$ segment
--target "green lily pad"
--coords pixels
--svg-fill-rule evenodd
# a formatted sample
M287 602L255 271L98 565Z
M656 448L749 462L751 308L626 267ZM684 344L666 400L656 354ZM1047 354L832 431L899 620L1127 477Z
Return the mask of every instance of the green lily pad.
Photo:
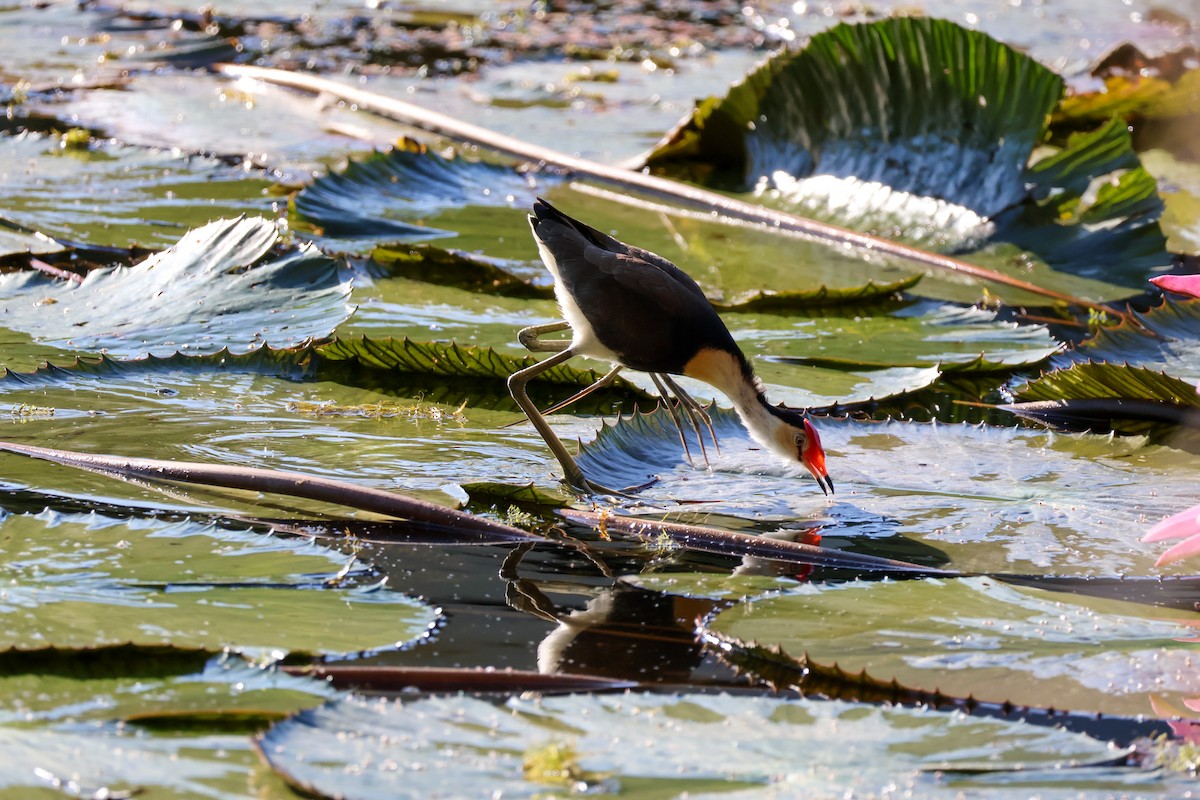
M716 695L628 694L512 699L502 706L467 697L435 698L412 703L339 701L278 724L256 742L265 760L290 783L324 797L364 798L406 793L436 794L452 774L456 793L468 795L502 792L505 797L539 797L576 789L638 797L679 796L770 797L884 793L901 781L923 797L955 796L987 787L987 780L969 776L937 777L925 770L986 759L1013 766L1004 781L1009 788L1038 785L1064 766L1112 758L1106 744L1081 735L1023 724L900 708L880 709L843 703ZM1105 784L1111 773L1069 770L1074 787ZM713 741L736 742L736 747L713 747Z
M1059 76L983 33L937 19L898 18L865 25L842 24L814 36L803 50L781 52L737 84L722 99L708 98L648 159L649 166L662 168L678 161L694 161L736 171L744 188L781 175L801 180L814 174L877 183L916 197L933 197L986 217L1021 199L1023 165L1063 87Z
M943 372L983 372L1027 367L1042 362L1061 348L1043 326L1001 322L996 313L982 309L925 302L882 316L858 316L852 319L830 317L801 329L809 336L785 344L789 352L763 347L773 361L845 369L882 369L896 367L937 367ZM762 332L759 340L769 334Z
M0 790L12 797L33 798L62 797L64 792L86 797L125 797L149 790L181 798L235 797L244 792L255 761L245 736L227 734L170 738L149 737L97 727L45 731L0 725L0 743L7 755L0 769Z
M9 515L1 523L6 589L0 612L5 621L0 648L45 646L78 647L129 642L232 649L263 654L278 652L341 653L399 647L423 637L437 618L437 613L420 602L376 586L377 578L368 566L355 569L342 554L298 541L220 529L195 522L121 521L94 515L65 515L49 512L38 515ZM343 579L333 580L340 567L352 569Z
M1195 386L1163 373L1123 364L1081 363L1046 374L1023 386L1015 396L1016 402L1003 407L1022 417L1036 420L1057 429L1072 431L1115 432L1127 435L1146 436L1153 441L1200 454L1200 397Z
M355 339L339 340L287 350L260 349L243 354L84 360L65 368L46 366L31 373L7 372L0 379L0 413L19 425L8 436L29 443L66 442L92 452L281 469L362 482L446 504L447 488L483 479L526 484L536 477L539 492L555 489L543 464L545 452L524 443L537 435L528 428L504 428L518 419L504 380L527 360L505 357L487 348L463 348L445 344ZM141 486L65 470L50 464L12 463L8 475L23 486L67 496L104 497L195 510L207 502L224 509L260 515L280 501L190 488L179 504ZM600 376L565 365L544 375L553 383L538 383L534 396L561 399ZM640 390L619 388L596 394L585 408L632 402ZM325 504L298 500L286 506L285 515L347 512ZM353 459L329 455L354 450ZM463 494L452 487L454 502Z
M162 247L173 244L181 233L217 218L270 210L270 199L264 195L270 181L260 172L250 172L206 156L190 156L168 149L141 148L105 142L93 142L82 148L64 148L59 137L24 132L15 136L0 136L0 182L5 188L4 216L53 238L96 245Z
M386 274L505 296L539 298L545 299L553 297L552 281L540 261L535 264L509 260L489 259L455 250L447 250L427 245L397 246L378 246L371 251L371 260L382 267Z
M261 217L218 221L186 234L176 245L131 267L114 267L92 271L82 284L57 281L39 273L25 272L0 276L0 299L7 305L2 325L63 349L127 355L171 352L184 347L197 352L212 352L225 347L247 350L267 342L284 345L327 334L353 311L347 304L351 283L339 277L337 263L308 244L272 253L279 240L275 224Z
M987 35L942 20L907 17L859 25L844 24L815 35L802 51L782 51L733 87L724 98L708 98L647 158L650 168L680 172L708 183L752 192L756 199L848 226L942 250L977 252L967 258L1051 289L1086 296L1120 297L1119 287L1139 288L1147 267L1168 263L1157 221L1162 209L1153 180L1140 166L1124 125L1114 122L1077 137L1057 152L1033 153L1063 86L1059 76Z
M1 676L0 724L36 723L44 727L59 721L63 707L71 708L71 720L93 724L157 714L187 715L206 712L236 716L253 713L265 716L295 712L316 705L339 694L325 682L293 675L244 660L239 656L214 651L187 670L181 663L164 663L177 648L125 645L71 650L55 649L55 664L64 668L46 675L35 668L48 662L46 650L8 651L4 657L13 671L26 659L30 669ZM138 663L141 655L150 657L150 664ZM89 665L83 669L69 663L73 661Z
M454 222L464 218L463 208L493 207L528 208L539 194L563 180L556 174L516 171L509 167L429 152L416 142L407 141L393 150L374 153L361 160L352 160L343 171L326 174L296 194L293 206L297 219L323 236L344 243L349 239L373 243L381 239L410 241L451 236L459 229ZM439 228L428 224L435 220Z
M890 583L854 583L807 588L727 608L708 623L716 632L763 644L774 644L853 673L866 668L875 680L896 680L906 686L984 701L1133 716L1152 712L1147 694L1176 698L1196 695L1200 682L1190 665L1193 649L1177 641L1194 635L1200 615L1159 609L1118 602L1010 586L988 577L951 580L928 579Z
M1160 370L1185 381L1200 382L1200 299L1177 300L1165 295L1162 303L1145 313L1133 312L1133 320L1099 328L1095 334L1074 348L1066 350L1054 359L1055 366L1066 367L1074 363L1093 361L1128 364L1154 370Z
M1200 468L1187 454L1133 440L1117 441L1101 436L1063 436L1038 430L981 426L815 419L837 495L826 500L800 463L787 464L752 443L731 411L713 413L721 453L708 444L711 469L704 468L694 436L689 433L690 449L699 466L686 463L676 430L663 411L606 425L576 460L589 479L608 486L635 486L657 476L658 482L637 495L657 513L722 514L761 523L804 520L819 526L824 539L910 537L943 550L951 568L967 571L1013 571L1017 564L1066 573L1105 574L1150 573L1154 555L1135 544L1147 526L1146 517L1173 513L1194 504Z

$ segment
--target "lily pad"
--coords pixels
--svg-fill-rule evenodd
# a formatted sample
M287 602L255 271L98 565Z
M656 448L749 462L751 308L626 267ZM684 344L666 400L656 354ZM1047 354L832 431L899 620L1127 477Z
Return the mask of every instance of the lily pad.
M1148 436L1153 441L1200 453L1200 397L1195 386L1163 373L1123 364L1081 363L1046 374L1023 386L1016 395L1016 402L1003 407L1016 414L1064 430L1104 433L1112 431L1128 435Z
M0 136L0 184L5 186L4 216L53 238L96 245L162 247L173 244L181 233L222 216L233 217L249 212L269 212L271 201L265 194L270 182L263 173L225 164L211 157L184 154L177 150L142 148L94 140L81 148L65 148L60 137L24 132L14 136Z
M937 367L943 372L983 372L1031 366L1045 360L1061 348L1044 326L999 321L997 313L983 309L924 302L887 315L857 316L852 319L827 317L820 324L803 328L811 337L789 343L788 350L802 352L767 356L774 361L844 369L881 369L897 367ZM766 352L778 351L773 347Z
M265 654L275 652L341 653L400 647L425 636L438 614L420 602L375 585L378 579L368 566L355 568L345 555L297 541L221 529L195 522L122 521L95 515L64 515L47 511L39 515L9 515L2 522L6 588L0 612L5 621L0 648L45 646L78 647L129 642L222 648ZM146 539L168 540L170 547L147 544ZM350 570L343 578L335 579L340 567Z
M254 713L262 717L296 712L337 696L337 692L325 682L297 676L260 664L253 664L234 654L214 652L189 669L175 669L183 664L163 664L169 650L184 652L181 648L125 646L56 650L56 664L66 667L70 661L87 663L87 668L74 667L40 674L35 667L48 661L45 650L9 651L4 655L9 667L15 668L24 657L32 668L0 677L3 699L0 703L0 724L36 723L44 727L63 720L63 708L70 708L69 718L78 723L92 724L170 714L182 720L184 715L208 712L215 716L238 717ZM141 655L150 657L149 665L137 662Z
M1057 270L1128 287L1138 286L1146 268L1167 263L1157 219L1162 210L1151 179L1138 163L1123 125L1111 124L1072 140L1062 151L1031 157L1062 89L1062 79L1034 61L981 33L941 20L908 17L860 25L843 24L814 36L804 50L780 52L720 98L709 98L647 158L649 167L687 173L823 219L944 250L988 250L978 255L982 265L1013 272L1014 263L1035 259ZM1071 282L1041 270L1032 281L1047 288L1071 291ZM1112 293L1098 284L1074 294ZM1094 199L1084 191L1094 184L1101 187Z
M146 737L95 726L60 730L31 730L26 727L0 726L0 743L7 755L0 769L0 789L14 797L61 797L64 792L86 797L127 797L150 789L181 798L235 797L244 793L255 758L248 750L245 736L212 734L200 737L188 735L177 738Z
M857 583L811 587L727 608L708 623L717 632L764 644L775 644L851 672L866 668L876 680L896 680L906 686L984 701L1133 716L1151 712L1148 695L1182 698L1200 693L1200 680L1191 667L1192 649L1177 641L1194 635L1200 615L1157 609L1117 602L1010 586L989 577L951 580L930 579L878 584Z
M272 253L279 240L275 224L261 217L217 221L186 234L176 245L131 267L114 267L92 271L81 285L56 281L38 273L25 272L0 276L0 300L7 304L3 325L63 349L131 356L147 353L170 353L185 347L196 352L212 352L225 347L247 350L267 342L280 346L327 334L353 311L347 304L351 283L339 277L337 263L308 244Z
M900 782L925 797L953 796L986 788L989 781L968 776L935 776L927 770L987 759L1012 768L1003 781L1007 788L1041 786L1056 769L1112 757L1107 745L1084 736L1022 724L902 708L880 709L835 702L713 695L629 694L512 699L502 706L467 697L435 698L412 703L342 700L299 715L276 726L256 742L265 760L293 786L324 797L365 798L407 793L435 795L452 773L456 792L466 795L501 793L506 797L539 797L573 788L634 797L678 796L771 797L884 793ZM1073 788L1105 784L1113 776L1104 769L1093 776L1083 767L1069 771ZM561 770L538 769L553 750ZM713 741L736 742L736 747L712 747Z
M323 236L342 242L357 240L374 243L380 239L412 241L453 236L464 207L529 207L539 194L562 181L561 175L518 171L510 167L428 152L423 145L406 140L400 147L384 152L377 152L359 161L352 160L343 171L327 174L306 187L294 199L296 217ZM434 220L441 228L428 225Z
M0 257L27 253L36 255L60 252L66 247L52 238L31 229L0 219Z
M587 478L609 486L637 485L657 476L658 482L637 494L658 513L723 514L763 524L800 519L820 525L823 539L909 537L943 549L953 570L998 572L1031 566L1063 573L1106 574L1150 573L1153 558L1134 544L1143 532L1147 515L1171 513L1193 504L1200 470L1188 455L1134 440L1116 441L1104 436L1063 436L1038 430L981 426L815 419L837 494L827 502L800 464L785 464L750 440L731 411L713 413L721 454L708 444L711 469L690 466L684 459L677 432L665 412L630 417L603 428L577 459ZM699 446L689 433L692 454L699 460Z
M1176 378L1192 382L1200 382L1200 299L1177 300L1165 295L1161 304L1144 313L1133 312L1134 319L1114 326L1100 327L1093 336L1071 349L1066 350L1054 359L1055 366L1065 367L1075 363L1098 361L1127 364L1165 372Z
M1020 172L1062 90L1061 78L991 37L940 19L900 18L864 25L842 24L814 36L803 50L781 52L733 87L724 99L709 98L647 159L650 166L664 167L683 159L735 170L746 188L779 175L800 179L813 175L881 182L895 190L919 197L936 197L985 217L1019 200L1023 192Z
M552 283L549 275L539 260L536 264L487 258L454 250L447 250L427 245L377 247L370 253L373 263L381 266L386 274L505 296L547 299L553 297Z

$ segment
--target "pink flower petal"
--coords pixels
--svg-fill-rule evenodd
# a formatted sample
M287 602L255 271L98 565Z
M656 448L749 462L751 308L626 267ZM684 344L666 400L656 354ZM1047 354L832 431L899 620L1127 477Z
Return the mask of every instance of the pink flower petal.
M1162 289L1196 297L1200 297L1200 274L1192 275L1167 275L1151 278L1150 282Z
M1180 560L1200 554L1200 533L1198 533L1173 546L1160 555L1154 566L1162 566Z
M1155 525L1142 537L1141 542L1152 542L1200 534L1200 506L1196 506L1183 512L1167 517Z

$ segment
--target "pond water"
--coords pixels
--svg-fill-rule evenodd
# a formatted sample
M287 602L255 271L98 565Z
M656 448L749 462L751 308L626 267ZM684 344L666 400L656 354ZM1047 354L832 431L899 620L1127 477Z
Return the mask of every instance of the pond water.
M0 146L0 440L84 453L290 471L395 492L536 532L529 542L498 541L467 525L449 532L315 499L84 471L12 453L0 453L0 740L0 796L295 796L549 796L577 791L634 796L1178 796L1190 790L1200 692L1192 563L1155 567L1161 547L1138 542L1152 523L1200 502L1200 455L1186 431L1195 393L1171 402L1183 427L1104 418L1101 432L1046 431L997 408L1072 356L1100 315L1047 300L1046 289L1122 309L1131 300L1162 335L1149 345L1128 324L1099 333L1081 352L1194 384L1200 302L1148 296L1144 279L1197 256L1195 155L1161 146L1136 151L1121 129L1030 140L1031 158L1071 162L1023 173L1022 201L986 220L951 254L1034 284L1030 292L664 207L661 198L619 198L554 171L536 173L337 102L195 68L230 59L316 73L586 159L630 163L649 151L705 96L720 97L769 53L832 27L912 12L911 4L713 3L647 17L637 4L350 3L288 4L23 4L0 8L0 99L8 106ZM837 494L826 498L800 465L773 461L746 434L719 391L682 381L710 410L717 444L677 431L640 374L549 418L590 479L615 487L652 483L632 497L573 495L541 437L522 418L503 381L523 355L516 330L559 318L524 217L539 194L590 225L670 258L698 281L757 368L771 401L813 408ZM926 2L919 11L992 35L1064 77L1079 92L1099 86L1088 67L1126 41L1151 57L1199 44L1193 3ZM938 229L928 199L859 184L835 175L847 204L821 201L817 217L909 241L909 224ZM623 515L758 535L793 555L765 558L725 543L704 552L660 536L609 536L603 521ZM800 564L790 541L918 564L927 575ZM290 663L394 669L366 692L265 666L290 654ZM522 694L522 673L605 678L612 692ZM920 150L960 117L931 107L928 136L896 145L899 169L933 169ZM541 408L571 395L586 378L574 374L530 389ZM803 698L804 657L838 686ZM33 260L92 273L81 283L32 272ZM1116 389L1161 393L1164 384L1121 373ZM601 512L599 526L565 520L561 508ZM471 668L516 673L492 690ZM911 693L886 703L869 678ZM780 199L725 185L744 200ZM408 268L376 247L413 255ZM489 291L497 274L517 289Z

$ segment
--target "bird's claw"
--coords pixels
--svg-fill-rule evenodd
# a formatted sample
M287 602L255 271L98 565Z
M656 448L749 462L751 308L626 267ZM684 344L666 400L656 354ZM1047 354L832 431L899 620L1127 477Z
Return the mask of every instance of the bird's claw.
M564 479L574 490L587 495L605 495L635 499L634 492L638 492L650 487L659 481L658 475L641 484L632 485L619 490L610 488L598 483L590 481L581 474L574 479Z

